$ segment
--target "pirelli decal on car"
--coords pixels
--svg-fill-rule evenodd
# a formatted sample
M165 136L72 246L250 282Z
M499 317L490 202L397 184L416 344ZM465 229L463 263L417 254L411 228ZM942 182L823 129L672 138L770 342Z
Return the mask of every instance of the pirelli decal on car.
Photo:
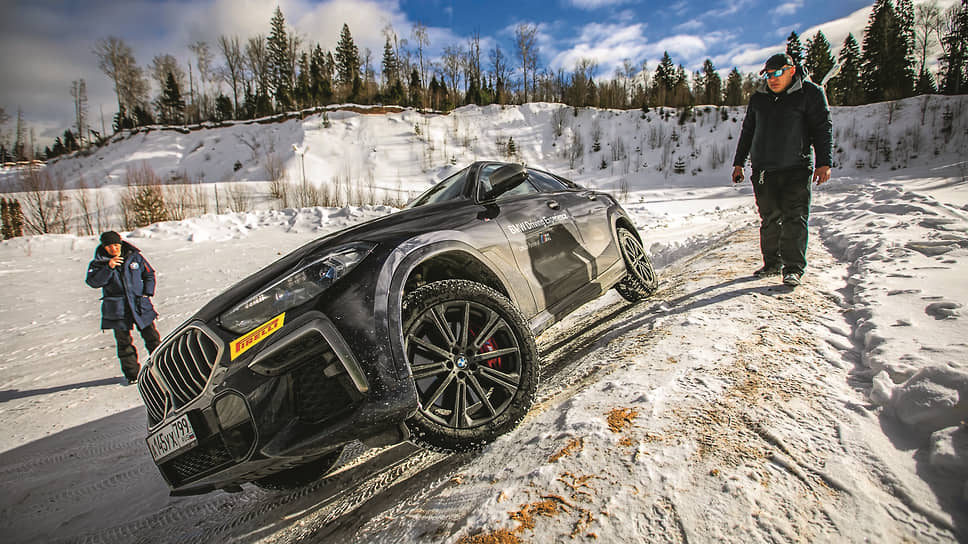
M232 361L249 349L280 329L284 325L285 312L279 315L246 334L232 341L230 348L230 358Z

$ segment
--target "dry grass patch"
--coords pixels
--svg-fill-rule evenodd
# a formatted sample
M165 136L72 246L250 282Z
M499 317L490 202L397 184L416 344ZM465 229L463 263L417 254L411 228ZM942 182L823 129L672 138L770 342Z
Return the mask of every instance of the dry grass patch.
M570 441L566 446L556 453L551 456L548 461L549 463L553 463L566 456L569 456L574 453L582 450L584 446L584 439L580 437Z
M457 542L457 544L523 544L524 541L516 534L506 529L499 529L499 530L482 533L470 536L463 536Z
M631 426L638 415L638 411L633 408L616 408L607 413L607 422L610 430L614 433L620 433Z
M565 512L572 506L566 500L557 495L543 495L540 501L521 505L521 510L509 512L510 517L513 521L517 521L519 525L513 532L519 533L525 530L530 530L535 528L535 516L554 517L561 513Z

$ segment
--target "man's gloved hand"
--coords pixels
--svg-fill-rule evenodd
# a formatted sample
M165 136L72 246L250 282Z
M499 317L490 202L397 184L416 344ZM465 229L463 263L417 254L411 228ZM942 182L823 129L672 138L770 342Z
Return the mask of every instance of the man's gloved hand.
M734 166L732 173L732 177L731 178L733 183L736 184L743 182L745 178L744 175L743 168L740 166Z

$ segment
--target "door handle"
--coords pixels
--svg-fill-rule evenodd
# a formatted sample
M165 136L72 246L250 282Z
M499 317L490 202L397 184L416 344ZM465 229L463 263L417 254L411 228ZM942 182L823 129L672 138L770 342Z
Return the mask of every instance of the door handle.
M551 200L547 201L547 206L552 209L556 210L560 208L560 204L555 200Z

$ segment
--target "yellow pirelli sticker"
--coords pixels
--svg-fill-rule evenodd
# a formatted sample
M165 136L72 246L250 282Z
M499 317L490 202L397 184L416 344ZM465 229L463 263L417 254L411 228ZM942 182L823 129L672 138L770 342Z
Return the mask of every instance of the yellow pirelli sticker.
M249 349L280 329L284 322L285 312L274 318L232 342L230 348L230 359L233 360Z

